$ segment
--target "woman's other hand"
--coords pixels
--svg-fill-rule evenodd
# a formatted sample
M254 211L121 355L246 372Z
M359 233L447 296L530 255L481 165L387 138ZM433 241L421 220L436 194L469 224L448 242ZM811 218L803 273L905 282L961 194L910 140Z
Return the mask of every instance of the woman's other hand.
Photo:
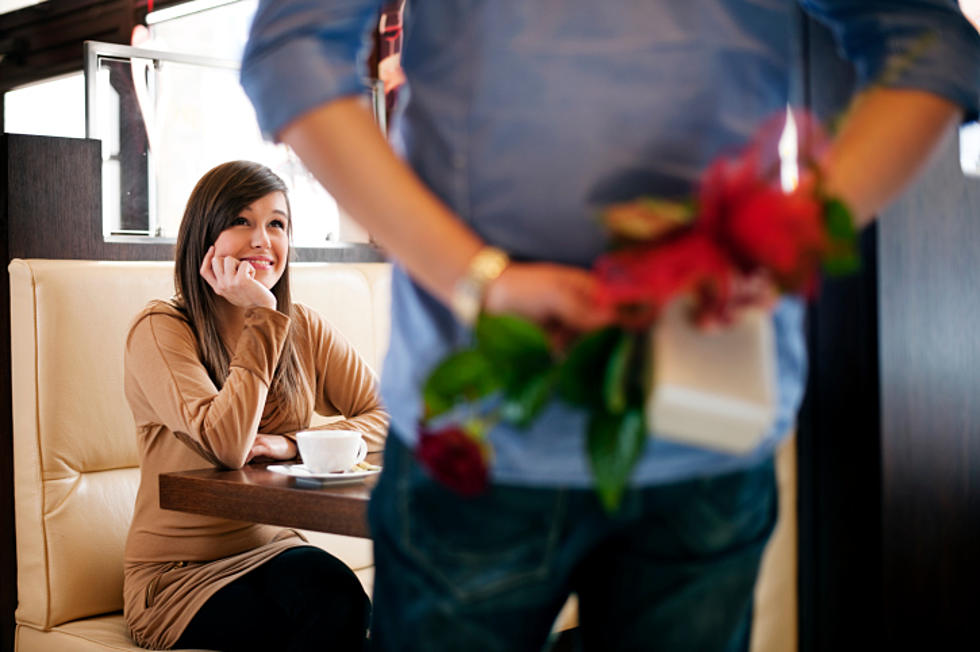
M295 458L297 454L297 449L295 443L289 438L279 435L270 435L258 433L257 435L245 463L278 460L287 460Z
M275 296L254 277L255 271L250 263L228 256L219 257L215 255L214 246L211 246L205 255L200 271L201 275L217 294L232 304L241 308L264 307L276 310L277 304Z
M550 263L511 263L501 274L487 286L483 308L490 313L511 313L531 320L545 328L551 337L553 346L560 350L564 348L579 334L607 326L615 320L611 309L601 306L597 301L597 281L592 273L578 268Z

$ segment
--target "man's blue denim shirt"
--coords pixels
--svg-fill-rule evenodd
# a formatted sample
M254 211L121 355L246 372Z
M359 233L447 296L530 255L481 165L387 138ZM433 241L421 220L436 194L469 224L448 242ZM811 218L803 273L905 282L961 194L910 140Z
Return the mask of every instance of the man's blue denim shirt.
M799 18L791 0L435 0L409 0L402 65L408 81L396 127L396 147L421 178L486 241L507 250L515 259L553 261L587 267L608 244L595 216L601 205L642 195L686 196L711 158L742 146L763 121L784 110L792 98ZM361 93L370 33L380 5L379 0L261 0L243 60L242 83L255 106L261 128L270 137L295 118L334 98ZM961 16L954 1L803 0L799 4L833 29L842 51L855 65L861 84L886 81L889 86L920 89L951 99L975 116L980 94L980 46L976 30ZM391 342L382 375L382 393L393 419L393 431L413 446L421 409L420 387L433 365L470 335L444 308L396 267L394 271ZM633 475L633 485L648 485L745 467L766 458L792 429L805 386L806 358L801 300L785 299L774 312L778 369L778 414L762 444L747 456L732 456L651 439ZM584 420L582 414L556 401L527 432L498 427L491 434L496 456L493 472L496 481L531 486L589 486L592 478L584 454ZM918 53L884 74L906 52Z

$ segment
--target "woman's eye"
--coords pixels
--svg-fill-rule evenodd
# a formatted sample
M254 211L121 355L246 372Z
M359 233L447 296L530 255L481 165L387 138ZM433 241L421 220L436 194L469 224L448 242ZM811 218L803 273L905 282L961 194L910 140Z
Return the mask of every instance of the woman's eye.
M284 221L278 219L271 221L270 225L276 228L281 229L285 229L285 225Z
M248 225L248 221L246 218L242 217L238 217L233 220L232 226L233 225Z

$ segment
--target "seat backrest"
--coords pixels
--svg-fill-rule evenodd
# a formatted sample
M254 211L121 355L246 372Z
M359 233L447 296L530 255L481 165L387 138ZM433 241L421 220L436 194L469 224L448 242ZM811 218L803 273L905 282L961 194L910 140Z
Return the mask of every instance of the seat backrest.
M134 422L123 394L123 354L125 335L133 317L149 300L173 295L173 263L40 260L13 260L10 265L15 511L18 575L17 621L46 629L76 619L122 609L122 555L139 480ZM387 343L390 266L384 263L364 264L299 263L291 266L294 300L311 306L333 323L377 372Z

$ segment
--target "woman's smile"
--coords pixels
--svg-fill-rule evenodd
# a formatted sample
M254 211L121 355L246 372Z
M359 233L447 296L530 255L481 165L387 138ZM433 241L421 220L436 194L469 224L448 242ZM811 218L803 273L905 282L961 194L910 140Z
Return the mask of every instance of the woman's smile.
M289 223L288 205L283 193L275 191L258 199L242 209L230 225L221 232L215 242L215 257L230 257L250 264L255 272L255 279L270 289L278 282L284 271L288 257L289 245L288 227Z

